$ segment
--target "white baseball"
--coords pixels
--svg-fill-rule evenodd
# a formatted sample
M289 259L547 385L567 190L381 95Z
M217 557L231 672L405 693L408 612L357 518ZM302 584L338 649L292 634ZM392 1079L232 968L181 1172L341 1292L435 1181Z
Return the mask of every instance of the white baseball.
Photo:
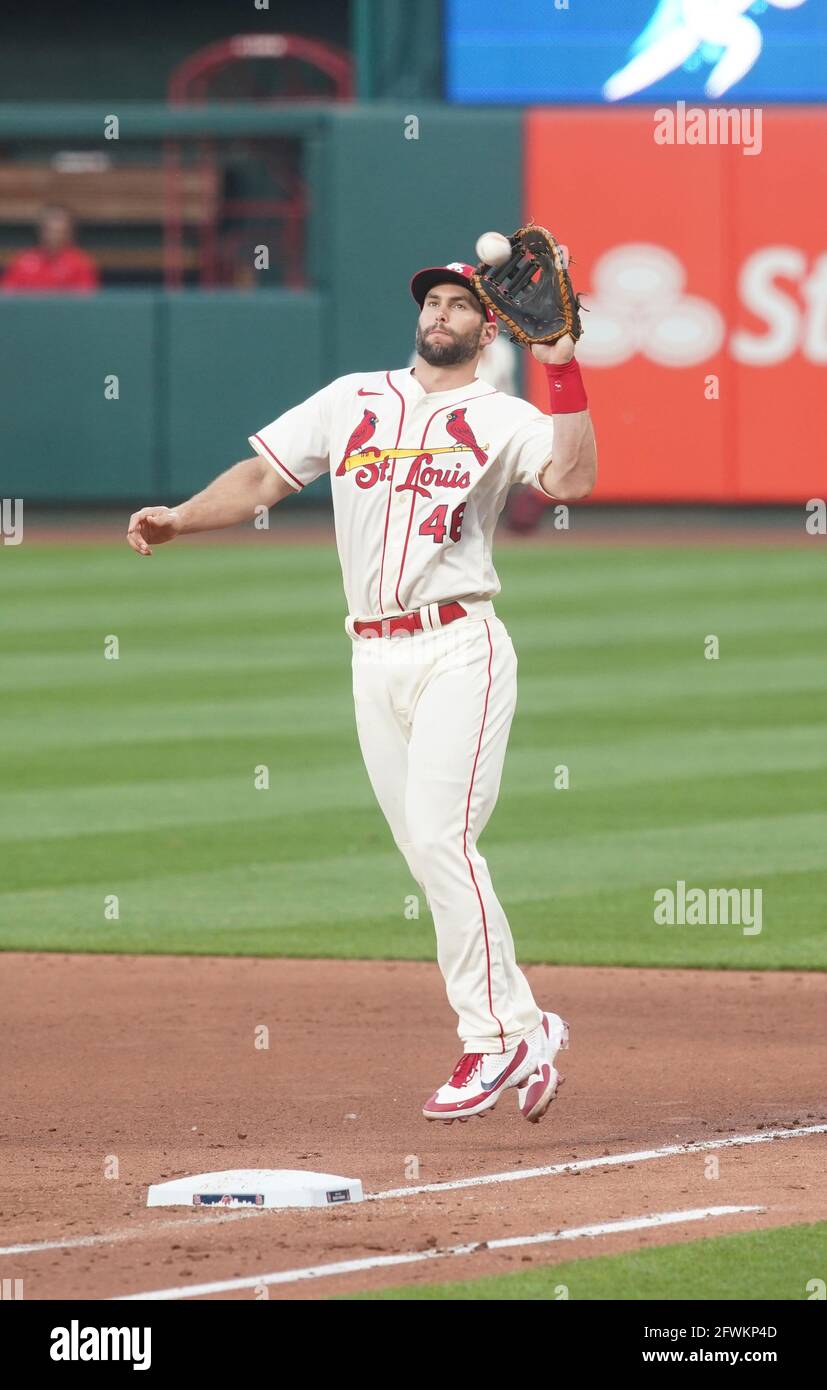
M475 249L479 260L487 265L496 267L502 264L510 258L512 250L509 238L498 232L490 231L481 235L476 243Z

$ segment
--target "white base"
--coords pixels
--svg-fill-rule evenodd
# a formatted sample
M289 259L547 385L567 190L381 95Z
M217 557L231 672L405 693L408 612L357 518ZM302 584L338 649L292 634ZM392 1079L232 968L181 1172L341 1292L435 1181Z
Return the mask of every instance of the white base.
M151 1185L148 1190L147 1206L186 1206L230 1208L255 1207L263 1208L322 1207L364 1200L361 1180L332 1174L294 1170L247 1169L199 1174Z

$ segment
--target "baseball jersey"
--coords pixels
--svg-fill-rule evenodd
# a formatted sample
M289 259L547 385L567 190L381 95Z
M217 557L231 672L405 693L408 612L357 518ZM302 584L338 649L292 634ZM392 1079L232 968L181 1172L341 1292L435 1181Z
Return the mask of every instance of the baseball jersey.
M541 488L539 475L552 456L553 419L522 398L504 395L480 379L448 391L426 392L408 368L340 377L250 437L250 444L297 492L330 471L336 538L350 620L394 616L432 604L465 599L491 600L501 589L492 558L493 531L511 485L519 482Z

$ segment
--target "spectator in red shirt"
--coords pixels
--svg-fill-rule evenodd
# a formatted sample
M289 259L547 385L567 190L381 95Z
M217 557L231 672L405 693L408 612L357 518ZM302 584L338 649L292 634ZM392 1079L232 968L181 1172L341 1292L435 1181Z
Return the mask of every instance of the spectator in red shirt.
M19 292L62 293L67 292L88 293L99 289L99 273L91 257L74 244L74 226L72 216L66 208L54 204L43 208L39 221L38 231L40 246L36 249L22 251L11 260L3 276L2 287L5 292Z

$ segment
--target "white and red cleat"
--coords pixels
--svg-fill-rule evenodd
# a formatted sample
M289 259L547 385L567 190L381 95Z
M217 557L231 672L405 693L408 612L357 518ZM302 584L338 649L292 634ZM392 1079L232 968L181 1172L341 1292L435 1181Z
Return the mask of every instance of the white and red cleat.
M519 1112L529 1121L536 1122L546 1111L562 1079L553 1065L557 1052L569 1046L569 1026L555 1013L543 1013L541 1025L506 1053L472 1053L463 1055L449 1080L433 1094L423 1107L425 1119L463 1122L472 1116L484 1114L495 1106L503 1091L517 1086Z
M528 1079L536 1067L537 1061L526 1039L522 1039L516 1047L504 1053L478 1053L464 1054L455 1068L450 1080L438 1089L423 1106L425 1119L451 1122L456 1119L463 1121L474 1115L481 1115L495 1106L503 1091Z
M518 1088L518 1106L523 1117L533 1123L538 1122L546 1112L564 1078L560 1076L553 1063L559 1050L569 1049L569 1028L563 1019L552 1013L544 1013L542 1023L546 1053L537 1069Z

